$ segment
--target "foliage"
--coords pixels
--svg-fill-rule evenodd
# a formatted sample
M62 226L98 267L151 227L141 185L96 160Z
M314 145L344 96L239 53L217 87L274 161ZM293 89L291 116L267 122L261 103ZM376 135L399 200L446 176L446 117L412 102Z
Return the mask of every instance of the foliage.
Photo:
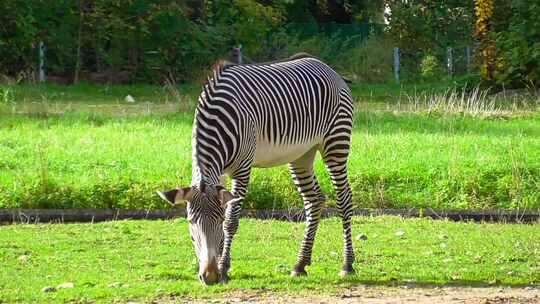
M465 46L474 46L473 39L474 8L472 2L467 0L450 1L422 0L405 1L399 0L387 0L385 2L389 10L386 16L389 22L388 31L395 43L400 48L401 60L401 78L410 81L422 80L421 62L429 55L436 56L431 59L438 59L440 66L446 60L446 48L450 47L461 53Z
M386 16L389 22L389 32L403 52L413 53L419 50L427 51L439 48L462 46L472 43L473 6L470 1L463 0L455 1L419 0L411 1L389 0L385 2L391 11Z
M374 42L363 47L358 42L369 36L379 36L381 31L370 32L368 36L357 26L383 22L385 7L389 23L386 27L389 37L383 37L402 50L402 78L410 81L421 80L421 62L430 54L443 63L445 50L452 46L459 54L464 46L475 46L475 37L481 42L477 48L479 72L488 80L507 86L538 86L540 72L538 19L539 5L525 0L513 1L504 0L450 1L422 0L378 0L374 1L354 0L341 1L335 0L302 1L282 0L125 0L82 0L34 1L0 0L0 11L9 13L0 15L0 72L18 81L35 79L37 63L37 44L44 40L46 47L46 70L52 81L70 84L78 74L81 79L99 83L153 82L157 83L198 81L205 78L206 71L219 59L228 59L233 46L242 45L247 63L280 59L294 51L308 51L328 61L341 72L359 75L363 68L360 79L387 81L387 61L369 56L370 64L364 59L355 60L343 54L364 56ZM368 67L385 73L370 78L365 71ZM305 29L300 31L291 30L295 24L306 24ZM340 64L345 61L353 66Z
M481 59L480 68L480 72L483 77L488 80L493 80L495 65L495 44L490 34L492 24L494 0L476 0L475 7L475 11L477 19L475 25L475 35L480 41L480 53L479 55Z
M32 3L28 1L8 0L3 0L0 4L0 25L0 63L0 73L4 73L10 75L16 75L20 72L29 68L36 63L37 52L35 49L35 37L40 33L35 23L34 11Z
M99 303L122 302L173 302L196 298L206 299L220 295L226 297L232 293L236 297L247 289L247 294L258 294L264 289L262 297L280 292L296 296L338 295L357 285L408 286L413 282L421 286L475 285L500 284L506 286L520 286L539 283L540 279L538 260L540 225L470 223L425 219L406 219L399 217L380 216L376 217L353 217L352 222L353 235L364 234L368 240L353 240L357 252L356 275L342 280L337 276L341 266L342 239L342 225L339 218L321 220L313 251L313 264L307 268L309 276L291 278L289 273L293 266L303 233L304 224L279 221L241 219L238 233L232 247L231 282L208 287L204 286L196 279L197 262L188 231L188 222L184 219L161 221L117 221L89 224L47 224L3 226L0 230L1 253L0 298L9 303L25 302L48 303L95 302ZM40 292L44 286L55 286L70 281L75 287L54 292ZM395 235L399 230L404 235Z
M532 3L528 1L512 1L509 3L499 3L503 1L495 1L495 6L499 5L498 11L505 11L499 15L506 15L506 18L500 18L494 21L494 29L490 36L495 42L496 48L495 69L494 78L498 84L513 87L536 87L540 86L540 21L538 17L540 14L540 4L536 2Z
M271 7L260 4L254 0L236 0L232 6L223 1L216 0L217 6L226 7L218 16L205 16L201 11L196 11L197 5L189 6L195 1L159 0L136 0L120 1L116 0L44 1L28 1L19 6L20 1L8 0L0 2L0 10L13 12L1 16L0 23L5 24L0 30L0 73L15 75L20 71L36 65L37 50L33 48L40 40L47 44L47 74L71 79L76 71L78 59L76 50L80 47L82 68L85 73L112 73L128 70L131 80L152 81L170 78L179 81L196 79L219 58L225 56L234 43L243 43L251 56L257 57L260 43L271 28L281 22L281 12ZM78 34L79 27L81 31L81 40Z
M285 58L300 52L306 52L319 58L355 82L384 83L391 79L392 71L391 51L393 43L389 36L384 34L380 24L360 24L342 25L332 24L318 25L314 23L291 23L285 28L272 32L270 39L269 56L277 58ZM381 55L385 52L387 56Z
M422 60L420 66L421 75L424 80L430 80L432 81L436 79L436 77L440 77L444 72L439 63L437 59L434 55L428 54Z
M283 17L281 11L272 7L263 5L253 0L233 0L234 10L231 17L232 30L234 31L234 39L235 44L243 44L245 53L250 59L260 61L265 50L260 44L266 40L269 31L281 24Z
M383 83L387 82L391 79L393 74L392 55L393 42L387 35L377 35L370 38L358 46L345 51L339 54L335 60L335 66L345 75L351 78L354 82L361 83Z
M352 20L357 15L370 16L375 4L365 5L360 1L342 3L337 1L311 3L299 1L215 0L208 1L186 0L133 0L27 1L22 4L16 0L0 1L0 10L11 12L0 17L0 23L4 25L0 30L0 73L15 76L22 71L34 70L37 63L37 51L34 47L42 40L47 45L46 57L47 74L68 84L79 73L82 79L114 79L120 71L129 77L121 81L161 81L165 79L182 82L204 78L205 71L220 58L227 58L232 47L241 44L247 62L275 59L265 44L270 33L275 31L286 23L297 20L307 20L316 22Z

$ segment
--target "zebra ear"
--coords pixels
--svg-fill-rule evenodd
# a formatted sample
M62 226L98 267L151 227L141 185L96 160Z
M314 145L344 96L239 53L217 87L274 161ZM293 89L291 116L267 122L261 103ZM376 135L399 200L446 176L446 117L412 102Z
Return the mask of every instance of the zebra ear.
M163 192L158 191L157 193L161 198L165 200L172 205L174 205L179 201L184 200L189 201L191 200L193 196L193 192L191 187L186 187L188 188L175 189Z
M216 186L217 191L218 189L219 197L220 201L221 201L223 206L224 206L231 200L235 198L235 196L222 186Z

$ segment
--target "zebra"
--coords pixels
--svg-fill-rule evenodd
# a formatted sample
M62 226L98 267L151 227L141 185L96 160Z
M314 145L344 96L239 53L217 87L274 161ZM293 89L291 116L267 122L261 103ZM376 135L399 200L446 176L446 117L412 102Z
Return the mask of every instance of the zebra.
M347 162L350 146L353 117L353 103L350 90L343 78L321 60L306 54L299 54L282 61L259 64L238 65L223 63L214 68L198 99L192 134L192 177L191 186L157 193L173 205L180 201L187 201L187 218L191 237L199 263L199 280L204 284L227 283L231 256L231 245L239 224L239 217L253 167L271 167L288 164L294 183L303 199L306 218L306 227L295 266L291 272L292 276L307 275L305 267L311 264L312 247L326 198L314 174L314 157L320 152L337 194L337 207L342 218L344 246L342 276L355 274L353 265L355 258L351 235L352 195L347 176ZM223 182L222 176L230 176L233 189L228 192Z

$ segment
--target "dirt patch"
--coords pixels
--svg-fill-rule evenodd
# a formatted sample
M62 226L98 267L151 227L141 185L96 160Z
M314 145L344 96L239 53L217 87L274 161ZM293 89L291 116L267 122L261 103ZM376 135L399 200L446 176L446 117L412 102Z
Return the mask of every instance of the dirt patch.
M338 303L342 304L357 303L377 304L396 303L415 303L444 304L448 303L473 304L503 304L511 303L540 304L540 289L530 287L518 288L472 287L436 287L432 288L403 286L402 287L356 286L330 296L316 295L302 297L290 294L276 293L269 291L236 291L224 296L212 299L200 300L180 300L180 302L197 303L318 303ZM172 300L174 303L180 299Z

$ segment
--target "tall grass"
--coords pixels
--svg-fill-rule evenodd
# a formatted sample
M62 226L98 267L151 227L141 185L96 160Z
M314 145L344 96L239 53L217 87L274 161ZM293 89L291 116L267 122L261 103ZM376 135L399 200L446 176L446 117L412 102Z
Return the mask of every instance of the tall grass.
M401 91L398 100L397 104L390 104L387 110L395 110L399 111L434 114L453 115L458 114L481 118L513 117L530 113L534 113L540 106L540 99L530 95L517 95L510 97L503 97L491 94L489 89L483 89L479 86L475 86L470 91L467 87L461 88L451 87L442 91L435 91L417 90Z

